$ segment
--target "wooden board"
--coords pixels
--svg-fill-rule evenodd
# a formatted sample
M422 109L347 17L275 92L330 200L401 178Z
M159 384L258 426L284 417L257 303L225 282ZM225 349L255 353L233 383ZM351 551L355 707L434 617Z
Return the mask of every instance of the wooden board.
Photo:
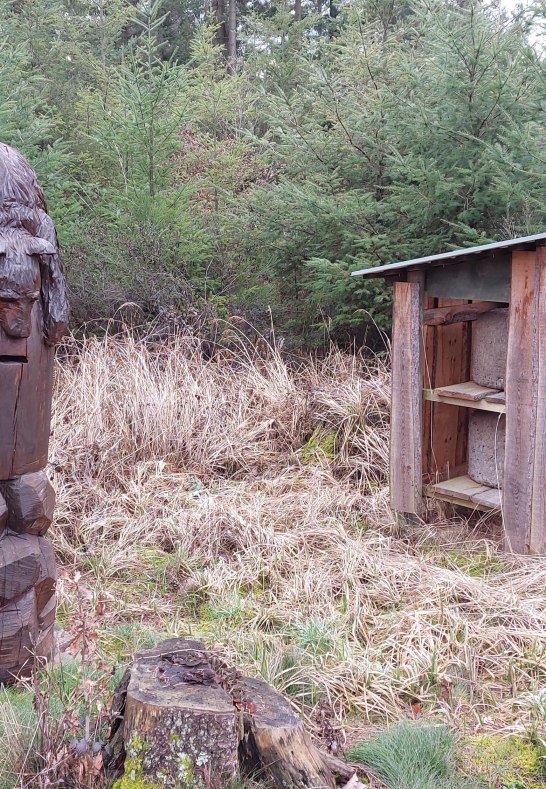
M465 400L476 401L482 400L488 395L493 394L497 394L499 390L481 386L472 381L444 387L436 388L435 393L441 398L445 397L458 398Z
M462 475L443 482L425 486L425 494L430 497L450 502L456 505L486 511L499 509L501 501L500 491L480 484L471 479L468 475Z
M425 401L447 404L465 408L469 408L504 414L507 408L504 403L489 402L485 399L478 401L474 401L456 397L451 397L441 396L437 394L437 390L432 390L424 389L423 394Z
M546 248L542 247L537 249L537 266L539 270L539 288L536 302L537 310L537 349L536 353L537 375L537 406L535 428L537 438L534 450L533 486L532 507L529 540L529 549L532 554L546 555Z
M427 420L423 434L424 450L423 473L427 479L434 480L454 477L456 468L466 470L467 454L468 412L464 409L455 409L445 400L425 394L425 398L435 403L426 414ZM424 381L425 388L431 390L468 381L470 376L470 356L471 344L470 323L457 323L456 324L425 327L425 372ZM450 307L464 305L460 300L438 299L437 307Z
M424 395L423 402L422 465L422 471L425 481L429 475L429 471L432 467L431 433L433 418L433 405ZM423 363L423 378L424 394L427 389L432 389L431 378L432 371L431 367L434 354L435 329L433 326L423 325L422 331ZM438 302L426 293L423 295L423 309L431 308Z
M3 334L1 340L4 357L15 358L24 350L29 360L25 363L0 360L0 391L2 398L0 413L0 479L6 479L42 469L47 463L48 448L50 428L54 362L54 349L45 345L43 341L43 315L41 302L37 300L32 310L32 331L23 348L20 339L15 339L12 347L10 338Z
M489 487L474 481L467 475L463 475L440 483L437 483L432 486L437 493L442 493L446 495L451 495L470 500L472 496L489 491Z
M472 495L472 503L477 504L484 505L494 510L501 510L501 492L499 489L491 488L486 492L482 492Z
M507 403L505 465L503 493L503 514L506 549L519 553L527 553L530 547L531 515L532 511L535 450L538 373L538 301L540 289L539 269L536 252L513 252L506 385L506 397Z
M496 302L487 301L479 301L468 304L456 305L424 309L423 322L427 325L442 325L460 322L476 320L481 315L496 308L498 306Z
M41 302L37 301L33 308L32 315L32 332L27 341L28 364L22 365L21 382L18 399L17 413L21 415L17 420L15 453L13 460L13 477L42 469L47 462L51 417L54 365L54 349L43 342L43 315Z
M422 481L422 361L421 344L422 288L418 282L397 282L394 286L392 360L392 388L390 466L390 489L391 505L395 512L417 514L421 513L422 499L421 493Z

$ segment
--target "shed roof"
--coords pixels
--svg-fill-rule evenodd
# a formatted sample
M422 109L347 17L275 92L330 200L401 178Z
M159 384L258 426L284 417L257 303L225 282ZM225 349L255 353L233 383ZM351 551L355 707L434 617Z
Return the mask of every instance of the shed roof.
M443 262L448 263L452 261L457 262L497 251L501 251L533 248L542 242L546 242L546 233L540 233L534 235L471 247L433 255L380 266L367 268L352 272L352 276L374 277L389 276L389 273L405 269L421 268Z

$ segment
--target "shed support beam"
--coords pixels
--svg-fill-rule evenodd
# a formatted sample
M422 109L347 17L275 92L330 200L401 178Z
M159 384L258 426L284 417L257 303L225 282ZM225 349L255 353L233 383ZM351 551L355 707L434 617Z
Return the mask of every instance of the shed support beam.
M537 264L539 268L539 292L537 302L538 317L537 322L537 393L536 438L534 452L534 467L532 509L529 542L529 549L532 554L546 555L546 247L538 247L537 252Z
M395 282L394 287L392 362L392 392L390 460L390 484L391 506L396 512L420 515L422 510L422 345L421 337L422 317L422 285L418 282Z
M510 314L506 385L506 434L505 471L503 493L503 515L506 549L516 553L543 553L546 549L546 400L546 257L544 248L531 252L519 251L513 253L512 263Z

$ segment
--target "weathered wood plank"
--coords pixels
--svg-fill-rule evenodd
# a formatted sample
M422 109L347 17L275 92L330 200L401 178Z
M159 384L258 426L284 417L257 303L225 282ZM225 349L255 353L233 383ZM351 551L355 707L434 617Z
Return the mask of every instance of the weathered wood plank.
M422 489L422 397L421 302L422 288L418 282L397 282L394 286L393 325L391 436L390 455L390 485L391 505L396 512L417 514L421 513Z
M471 499L473 503L483 505L495 510L501 509L501 493L499 489L491 488L484 492L482 492L472 495Z
M435 389L436 394L441 398L444 397L459 398L464 400L477 401L483 400L489 394L495 394L499 391L497 390L481 386L472 381L468 381L462 383Z
M436 480L453 476L455 468L466 467L468 415L464 409L453 409L447 400L443 403L440 398L430 394L436 387L458 384L469 380L470 360L470 332L468 323L459 323L437 326L430 325L422 327L425 334L424 351L425 420L423 438L423 474L430 480ZM450 299L434 299L427 293L427 307L437 309L463 309L469 306L465 301ZM432 406L428 406L428 401L435 402Z
M425 486L426 495L435 498L472 509L489 510L495 510L500 509L501 503L500 491L476 482L467 475L462 475L443 482Z
M469 500L474 496L481 493L485 493L489 491L489 487L476 482L466 475L461 476L438 483L432 486L436 492L441 494L450 495Z
M539 270L539 283L538 296L536 300L537 311L537 407L535 428L536 434L536 441L534 451L533 486L532 509L529 539L529 549L531 553L542 555L546 553L546 247L539 247L537 251L537 266Z
M428 479L432 473L433 460L432 455L431 436L433 417L433 404L424 397L422 410L423 418L422 447L422 470L425 479ZM422 329L423 357L423 383L424 391L432 388L431 380L434 380L434 358L436 327L428 325L423 325ZM426 293L423 295L423 309L431 308L435 306L437 301Z
M533 492L533 468L535 457L536 418L538 375L538 302L540 290L540 272L536 252L517 251L512 254L511 292L506 387L506 401L507 405L506 428L505 471L503 491L503 514L506 548L516 553L526 553L529 549Z
M32 312L32 331L27 343L28 363L21 365L21 379L18 395L15 450L14 451L12 477L40 470L46 465L47 461L51 416L54 367L54 349L43 342L43 310L40 300L34 304Z
M454 495L452 496L441 493L435 493L433 485L425 485L424 488L425 495L430 498L451 504L455 506L467 508L474 511L490 512L493 509L497 509L487 504L478 503L466 498L460 498Z
M496 302L484 301L479 301L468 304L456 305L424 309L423 322L427 325L442 325L475 320L481 315L496 308L498 306Z
M432 477L442 478L453 476L453 470L465 464L467 455L468 413L465 408L457 409L443 402L438 402L433 406L431 436ZM434 327L434 373L433 388L440 388L468 381L470 377L470 358L471 346L470 323L458 323ZM459 306L465 302L441 299L438 303L439 307Z
M487 398L479 401L468 400L457 397L438 396L437 390L432 390L424 389L423 394L425 402L429 402L447 404L453 405L465 408L469 408L498 413L505 413L506 407L504 402L488 402Z

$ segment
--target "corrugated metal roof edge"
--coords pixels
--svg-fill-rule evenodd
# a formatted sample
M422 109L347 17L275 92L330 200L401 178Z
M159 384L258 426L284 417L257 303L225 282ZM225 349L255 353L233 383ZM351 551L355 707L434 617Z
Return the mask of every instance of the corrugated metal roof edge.
M506 249L514 249L535 242L542 241L546 241L546 233L535 234L535 235L456 250L450 252L437 254L433 255L380 266L367 268L352 272L351 276L364 276L371 277L381 276L383 272L400 270L412 267L421 267L434 262L472 255L486 253L484 252Z

